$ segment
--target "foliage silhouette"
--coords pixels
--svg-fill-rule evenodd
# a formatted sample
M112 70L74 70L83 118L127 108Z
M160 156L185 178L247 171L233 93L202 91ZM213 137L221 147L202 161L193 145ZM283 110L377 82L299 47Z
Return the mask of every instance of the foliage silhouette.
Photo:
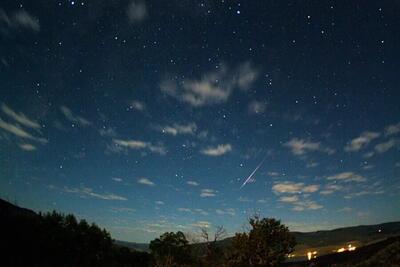
M11 204L4 201L0 201L0 220L2 223L1 234L2 238L1 247L2 254L1 265L6 266L95 266L147 266L150 257L148 253L134 251L114 245L109 233L105 230L100 228L94 224L88 224L84 219L78 222L73 215L65 215L55 212L43 214L37 214L31 211L18 208Z
M237 233L233 240L231 253L228 256L228 265L234 267L256 267L260 266L267 267L272 267L277 266L285 260L285 256L293 251L296 243L294 238L287 227L282 224L278 220L266 218L260 219L257 215L249 219L249 221L251 228L248 233Z
M162 267L183 266L188 265L192 262L191 251L189 244L185 236L182 232L179 231L175 233L173 232L167 232L162 235L151 242L149 247L152 253L154 260L154 265L158 267Z

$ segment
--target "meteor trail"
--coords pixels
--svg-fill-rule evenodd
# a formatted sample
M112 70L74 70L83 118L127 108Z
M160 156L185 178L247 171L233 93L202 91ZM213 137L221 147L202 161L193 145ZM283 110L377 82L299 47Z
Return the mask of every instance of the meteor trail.
M266 159L266 155L263 159L254 170L248 177L241 186L240 188L243 188L249 181L256 172L261 166L265 160Z

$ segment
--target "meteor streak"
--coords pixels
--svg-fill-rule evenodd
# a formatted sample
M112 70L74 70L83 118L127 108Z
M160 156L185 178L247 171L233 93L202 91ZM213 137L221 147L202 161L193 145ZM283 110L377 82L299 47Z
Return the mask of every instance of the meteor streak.
M263 159L254 170L248 177L241 186L240 188L242 188L249 182L252 177L261 166L265 160L266 159L266 155Z

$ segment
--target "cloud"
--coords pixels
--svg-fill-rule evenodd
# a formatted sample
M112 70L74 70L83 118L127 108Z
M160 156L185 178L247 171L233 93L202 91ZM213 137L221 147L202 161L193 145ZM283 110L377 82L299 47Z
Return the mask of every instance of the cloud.
M105 137L116 137L117 135L117 134L114 128L110 128L104 127L103 128L99 130L99 132L100 136Z
M375 150L379 153L383 153L389 150L394 147L399 143L397 139L390 139L389 141L382 143L378 144L375 146Z
M266 108L266 104L264 102L258 101L251 101L248 106L248 110L250 114L261 114L265 112Z
M111 179L116 182L121 182L124 180L122 178L116 177L112 177Z
M61 113L66 117L66 119L73 123L84 126L87 126L91 124L91 122L84 118L76 115L67 107L65 106L61 106L60 109Z
M295 183L287 181L285 182L277 183L273 185L272 189L275 193L280 194L285 193L289 194L302 193L313 193L317 191L318 191L320 186L315 184L311 185L306 185L303 183Z
M191 225L191 226L195 227L204 228L210 228L212 224L210 222L206 221L197 221L197 222Z
M233 150L231 144L222 144L215 147L209 147L205 149L201 150L201 153L209 156L220 156L225 154Z
M179 124L175 124L168 126L160 127L160 130L164 133L169 134L174 136L179 135L183 135L185 134L190 135L194 135L197 129L197 125L194 123L188 123L190 124L183 125Z
M0 128L20 138L33 140L40 143L44 144L48 142L46 139L42 138L36 137L32 135L23 129L17 124L16 125L9 123L6 122L0 118Z
M302 192L305 193L311 193L315 192L319 190L319 185L306 185L308 186L304 186L302 189Z
M33 120L29 118L25 115L22 113L18 113L14 111L9 107L5 104L3 103L1 107L2 111L11 118L17 122L23 125L23 126L35 129L39 129L41 128L40 124Z
M148 14L146 4L144 1L131 1L131 2L128 7L126 12L130 23L135 24L141 22L147 18Z
M362 182L366 181L366 178L353 172L343 172L335 175L329 176L325 179L330 180L340 181L349 182L353 182L351 181L358 182Z
M86 187L76 188L64 187L62 191L69 193L77 194L78 195L85 198L87 197L105 200L111 200L126 201L127 199L128 198L111 193L97 193L93 191L93 189Z
M364 132L358 137L351 140L350 143L345 146L344 150L347 152L353 152L358 151L368 146L369 143L380 136L380 133L376 132L373 132L368 131Z
M349 207L344 207L340 209L339 208L338 212L349 212L353 211L353 209Z
M308 199L308 194L304 194L301 200L301 195L291 195L281 196L279 199L280 202L286 203L292 205L292 210L297 211L311 210L315 210L323 208L323 206L318 204L314 201ZM300 183L294 184L293 183L294 187L292 189L288 188L290 189L281 190L280 194L282 192L291 194L301 192L316 192L313 190L318 190L319 186L314 186L307 189L307 186L305 187ZM305 190L303 189L306 188Z
M149 142L145 142L138 140L131 140L113 139L113 145L112 145L107 149L111 152L118 152L125 151L125 149L140 150L145 149L153 153L158 153L156 154L164 155L166 154L166 150L164 146L160 145L155 145Z
M19 144L19 146L22 150L27 151L33 151L37 149L34 145L26 143L22 144Z
M298 201L299 199L300 198L296 195L291 195L293 196L284 196L280 197L279 201L287 203L293 203Z
M126 207L111 207L111 211L114 212L124 212L122 213L129 212L135 212L135 209L130 208Z
M226 215L235 216L236 214L235 209L231 208L226 208L228 209L216 209L215 212L219 215Z
M191 186L197 186L200 184L198 182L194 181L187 181L186 183Z
M194 211L204 216L206 216L210 214L202 209L195 209Z
M145 103L140 101L135 100L131 102L130 107L133 109L140 111L144 111L146 109L146 105Z
M25 29L30 30L34 32L36 32L40 31L40 25L39 20L24 10L20 10L16 12L8 14L2 9L0 9L0 30L4 32L4 31L11 30Z
M258 77L258 71L253 67L251 63L247 62L235 69L231 70L224 64L219 65L217 70L206 73L199 79L185 79L179 82L176 77L169 77L161 81L160 86L161 90L168 95L177 99L194 107L199 107L203 106L223 103L228 100L234 89L248 90Z
M200 195L200 197L206 198L207 197L215 197L217 192L215 190L211 189L202 189Z
M246 197L244 197L240 196L237 200L240 202L245 202L243 203L248 202L252 202L252 200Z
M393 135L396 134L400 133L400 123L396 123L398 124L389 125L389 126L385 128L385 136Z
M344 188L340 185L334 184L329 184L325 186L323 190L320 191L320 194L323 195L328 195L334 193L334 192L342 190Z
M254 68L250 62L247 62L239 66L239 68L237 78L237 85L240 89L244 90L248 90L252 85L257 78L259 74L259 71Z
M324 207L314 201L306 200L304 201L299 201L294 203L293 202L294 206L292 210L297 211L312 210L316 210L321 209Z
M140 184L150 186L155 186L155 183L150 180L151 179L145 178L140 178L137 182Z
M302 139L294 138L289 141L283 144L285 146L291 149L292 153L295 155L303 155L311 151L318 151L323 152L328 154L332 154L336 151L330 148L325 148L321 146L320 142L312 142L308 140Z
M192 213L192 210L188 208L178 208L178 211L183 212Z
M306 164L307 169L308 168L312 168L320 166L319 165L319 163L315 162L310 162Z

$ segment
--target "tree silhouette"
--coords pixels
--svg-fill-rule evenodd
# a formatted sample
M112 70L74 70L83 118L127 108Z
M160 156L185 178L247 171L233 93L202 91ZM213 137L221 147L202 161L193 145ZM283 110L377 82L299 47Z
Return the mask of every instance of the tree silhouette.
M203 244L204 248L204 252L201 258L202 265L210 267L215 266L220 266L224 258L224 252L222 247L218 246L217 242L223 239L226 235L226 231L223 226L217 226L217 227L212 237L210 237L210 236L207 229L202 227L201 232L201 236L204 242Z
M0 235L3 239L0 243L0 251L3 253L0 261L0 266L39 266L43 267L52 266L109 266L113 267L122 266L140 266L144 267L147 266L150 258L148 253L134 251L114 245L110 235L106 230L100 228L94 224L88 224L84 219L78 222L73 215L65 215L55 212L43 214L37 214L30 210L22 209L0 199L0 220L2 224L0 231Z
M191 262L191 252L190 247L187 240L185 236L182 232L179 231L175 233L173 232L167 232L160 236L160 238L156 238L155 240L151 241L149 247L154 258L154 262L155 266L160 267L185 266Z
M249 219L249 223L251 228L248 233L237 233L233 239L232 250L228 258L229 266L236 267L243 267L247 266L252 267L272 267L277 266L284 261L286 255L292 252L296 243L294 238L287 227L281 224L279 220L266 218L260 219L257 215Z

